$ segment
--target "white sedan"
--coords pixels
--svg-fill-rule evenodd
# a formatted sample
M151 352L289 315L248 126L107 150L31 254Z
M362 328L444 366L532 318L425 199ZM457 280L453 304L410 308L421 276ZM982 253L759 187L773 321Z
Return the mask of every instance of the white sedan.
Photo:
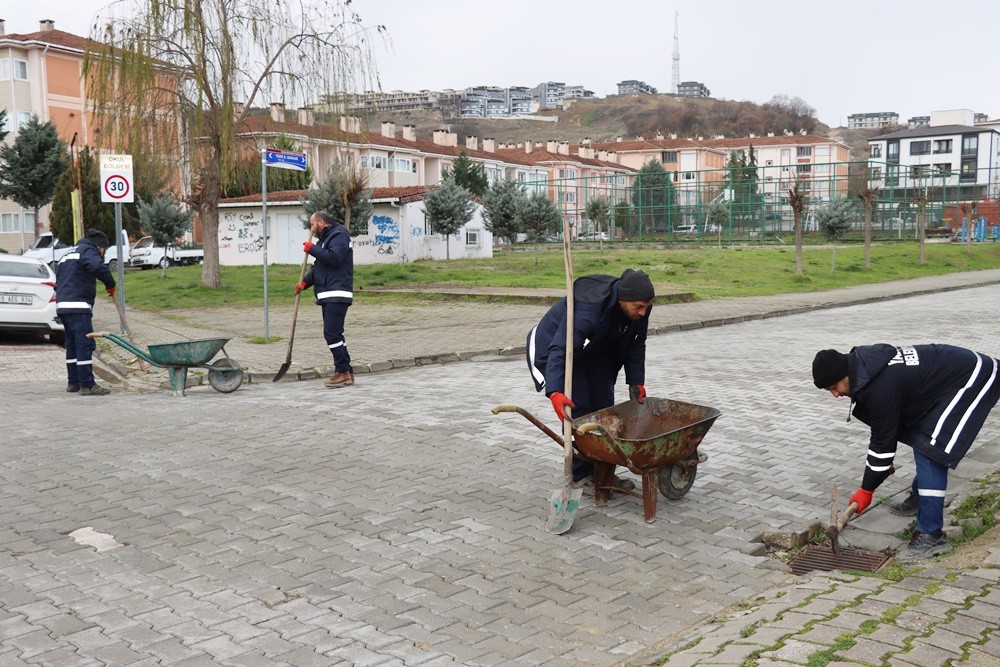
M47 335L53 343L62 344L64 340L64 327L56 315L55 286L55 276L51 269L39 259L14 255L0 254L0 332L36 333Z

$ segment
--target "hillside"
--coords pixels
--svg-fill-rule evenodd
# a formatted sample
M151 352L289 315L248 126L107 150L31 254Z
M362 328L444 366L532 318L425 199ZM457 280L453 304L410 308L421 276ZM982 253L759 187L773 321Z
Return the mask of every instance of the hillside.
M760 104L723 100L684 98L667 95L621 97L614 96L602 99L573 101L566 110L548 110L538 113L541 118L557 118L556 123L537 120L477 119L445 117L440 110L427 111L377 112L369 121L372 130L377 132L379 121L394 121L397 126L416 125L418 138L430 139L434 130L443 128L457 133L461 137L472 135L511 143L557 139L577 143L586 138L596 141L612 141L619 136L631 138L641 135L652 137L658 132L683 136L746 136L751 133L762 135L802 130L826 135L830 129L811 116L809 107L786 102Z

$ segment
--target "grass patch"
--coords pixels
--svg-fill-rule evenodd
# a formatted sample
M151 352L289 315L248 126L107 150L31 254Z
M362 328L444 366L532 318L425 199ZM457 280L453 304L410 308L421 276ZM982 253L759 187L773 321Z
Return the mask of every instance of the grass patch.
M279 336L270 336L266 337L260 336L254 336L249 339L250 344L267 344L277 342L283 339Z
M807 245L803 251L804 275L795 275L795 253L786 247L750 246L717 248L712 246L642 248L618 243L574 249L574 273L579 276L591 273L619 274L626 268L643 268L660 289L692 293L698 300L815 291L841 287L1000 267L1000 244L975 245L970 256L960 244L927 244L925 265L919 265L917 244L904 242L872 247L872 269L864 269L864 247L856 245L837 247L837 272L829 272L830 248ZM454 286L527 287L564 288L565 280L562 252L555 244L499 251L493 258L443 261L423 260L405 264L355 266L355 294L357 302L418 304L427 298L410 295L375 295L364 291L376 287ZM263 269L259 266L220 266L221 289L201 287L201 265L169 268L164 279L161 271L127 271L126 292L130 307L153 310L193 308L260 306L263 302ZM301 265L271 265L268 269L268 296L271 303L291 303Z

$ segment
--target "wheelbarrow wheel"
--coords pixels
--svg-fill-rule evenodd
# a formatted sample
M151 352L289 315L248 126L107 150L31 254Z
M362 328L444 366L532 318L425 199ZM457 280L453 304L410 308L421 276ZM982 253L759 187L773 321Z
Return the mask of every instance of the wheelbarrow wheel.
M696 478L697 464L684 467L674 464L670 465L661 467L659 478L659 488L662 495L670 500L680 500L691 488Z
M216 390L222 393L230 393L236 391L242 384L244 380L244 373L242 369L233 370L233 367L239 365L231 359L220 359L211 364L213 368L208 371L207 378L210 385Z

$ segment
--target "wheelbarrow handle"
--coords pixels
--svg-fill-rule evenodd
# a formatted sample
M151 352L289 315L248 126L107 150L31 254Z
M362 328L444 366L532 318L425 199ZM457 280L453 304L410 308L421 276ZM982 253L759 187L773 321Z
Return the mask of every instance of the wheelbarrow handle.
M490 411L495 415L504 412L516 412L524 417L562 447L564 447L564 440L556 433L528 411L512 404L503 404L495 407Z
M92 332L87 334L86 333L86 337L91 339L103 337L107 335L107 332Z
M594 433L596 437L603 439L613 451L624 459L628 468L634 472L639 472L629 456L624 453L619 446L615 438L608 434L601 424L594 422L588 422L583 424L576 429L576 433L583 435L590 433Z

